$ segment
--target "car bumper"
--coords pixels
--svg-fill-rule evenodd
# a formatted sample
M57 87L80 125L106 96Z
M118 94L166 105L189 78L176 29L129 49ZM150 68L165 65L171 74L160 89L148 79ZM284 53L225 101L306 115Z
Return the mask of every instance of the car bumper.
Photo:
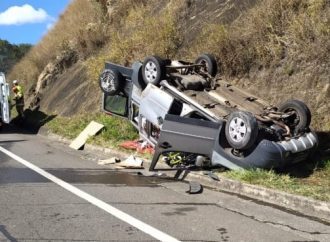
M246 168L263 168L267 169L283 167L289 165L300 162L307 159L310 154L315 151L315 150L318 145L318 140L317 136L314 132L310 132L303 135L298 138L293 138L287 141L276 142L267 140L262 140L250 154L244 157L238 157L218 149L213 152L212 158L212 162L214 165L218 164L223 165L231 169Z

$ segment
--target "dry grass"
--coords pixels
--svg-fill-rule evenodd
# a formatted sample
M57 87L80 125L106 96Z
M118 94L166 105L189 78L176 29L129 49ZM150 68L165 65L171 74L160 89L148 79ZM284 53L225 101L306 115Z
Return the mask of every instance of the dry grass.
M14 78L23 80L30 86L37 81L38 76L47 64L53 60L61 53L68 50L77 52L82 59L94 52L97 48L101 48L105 44L107 37L106 29L102 26L105 26L106 18L101 16L106 16L101 5L94 1L84 0L80 0L78 1L74 1L70 4L65 12L57 23L49 32L13 69L9 75L10 80Z
M278 65L284 58L291 59L295 58L295 61L311 61L315 59L324 64L328 64L327 56L330 49L329 33L330 34L330 7L329 1L325 0L269 0L267 1L261 1L253 8L229 26L217 25L209 25L200 35L194 45L188 53L193 53L210 52L215 53L222 64L222 68L225 74L231 75L244 74L249 72L253 68L267 68Z
M56 25L44 38L10 73L9 79L21 79L26 81L26 90L29 91L46 65L64 51L76 52L85 64L89 77L87 81L93 81L96 85L97 78L104 65L104 61L111 61L128 66L134 61L143 59L149 55L155 54L165 57L175 57L191 59L205 52L215 54L223 74L231 79L245 77L249 80L241 86L254 86L258 93L253 93L264 98L272 98L271 102L275 104L291 94L303 99L312 108L314 120L313 126L321 130L329 131L325 124L329 124L330 116L330 109L326 100L330 96L322 89L328 81L330 66L328 59L330 51L330 2L326 0L271 0L259 1L250 9L243 12L234 22L223 24L216 22L200 21L199 29L193 29L197 26L184 26L184 18L191 19L197 16L189 15L196 6L204 7L193 1L177 0L123 0L119 1L101 0L76 0L71 3ZM268 73L266 81L256 81L257 73ZM185 27L192 29L195 36L188 37L189 33L184 32ZM216 1L207 1L206 3L218 8ZM244 3L235 1L241 8ZM271 82L270 89L265 87Z
M142 1L134 1L135 4L131 4L125 8L125 13L121 15L120 23L114 24L111 33L108 45L97 55L91 57L86 63L90 78L96 80L104 65L104 61L106 60L122 64L126 66L137 60L141 60L149 55L156 54L166 58L174 57L181 43L181 37L178 30L178 25L176 24L178 9L182 7L182 1L167 4L163 4L167 1L161 1L162 5L157 1L153 1L147 5ZM166 7L157 10L158 5Z
M205 23L200 34L190 48L182 51L181 44L185 36L181 36L179 17L187 8L186 1L173 1L165 0L159 1L133 0L123 0L118 3L106 0L79 0L71 3L56 25L43 39L13 70L9 78L18 78L34 83L38 75L48 62L55 58L63 50L72 49L77 52L82 59L88 58L87 64L90 76L95 80L102 67L104 61L108 60L127 65L150 54L156 54L166 57L173 57L180 51L190 58L204 52L214 53L220 62L224 74L233 75L243 75L254 69L267 68L278 65L284 59L288 60L283 72L291 76L295 70L296 62L310 62L315 59L321 64L328 65L327 54L330 50L329 36L330 32L330 15L329 0L275 0L261 1L230 25L224 25L212 23Z

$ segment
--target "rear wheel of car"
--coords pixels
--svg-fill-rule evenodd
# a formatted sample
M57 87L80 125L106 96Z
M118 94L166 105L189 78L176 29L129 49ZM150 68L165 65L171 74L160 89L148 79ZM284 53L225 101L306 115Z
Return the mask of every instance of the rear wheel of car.
M294 100L289 100L284 103L280 105L279 110L280 112L289 113L291 112L292 114L290 117L285 120L286 125L288 125L292 132L297 133L306 129L309 127L311 120L311 113L309 109L305 103L299 100L296 100L292 99Z
M225 132L226 138L231 147L235 149L244 150L250 148L255 142L257 138L258 134L258 126L256 118L252 114L248 112L239 111L235 111L230 114L226 123Z
M101 75L99 79L99 84L103 92L110 95L114 95L119 93L123 87L125 82L124 78L119 71L115 70L105 69Z
M157 56L149 56L144 60L142 68L142 76L144 81L146 85L150 83L154 85L158 85L163 78L165 77L166 73L166 65L165 61L161 58Z
M196 64L203 64L204 66L203 70L207 72L207 73L213 77L216 76L217 72L217 64L216 60L214 56L210 54L203 54L199 56L195 61Z

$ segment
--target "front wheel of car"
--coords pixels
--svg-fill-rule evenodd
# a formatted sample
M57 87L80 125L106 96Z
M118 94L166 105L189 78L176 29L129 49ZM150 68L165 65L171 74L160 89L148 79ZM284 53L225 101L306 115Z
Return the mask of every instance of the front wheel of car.
M218 69L217 68L217 64L216 60L214 56L210 54L203 54L199 56L195 61L196 64L200 64L204 65L203 70L213 77L215 77L217 73Z
M105 69L102 73L99 79L99 84L103 92L109 95L115 95L119 93L124 85L124 78L119 71L115 70L107 69Z
M226 138L228 142L232 148L241 150L245 150L251 147L256 141L258 134L258 126L256 118L252 114L248 112L239 111L235 111L230 114L227 120L225 128L225 132Z
M291 115L284 121L290 128L294 133L297 133L306 129L309 127L311 120L311 113L307 105L303 102L299 100L292 99L285 102L279 107L279 111L285 113L291 113Z
M150 83L154 85L158 85L162 79L166 76L166 65L165 61L161 58L157 56L149 56L144 60L142 68L142 76L145 83L147 85Z

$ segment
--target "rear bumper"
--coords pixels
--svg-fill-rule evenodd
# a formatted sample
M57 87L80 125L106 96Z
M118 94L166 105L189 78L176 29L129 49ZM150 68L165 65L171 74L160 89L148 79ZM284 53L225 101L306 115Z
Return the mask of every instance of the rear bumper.
M212 164L220 164L232 169L243 168L265 168L267 169L283 167L292 164L300 162L307 159L308 156L313 152L314 152L318 145L318 140L317 136L314 132L310 132L303 135L298 138L294 138L288 141L277 142L266 140L262 140L252 152L248 155L244 157L238 157L228 153L222 149L218 149L214 150L212 157Z
M318 140L317 136L314 132L310 132L303 135L298 138L289 140L290 141L284 141L278 142L275 144L279 146L281 150L282 160L283 165L286 165L295 163L300 162L306 159L311 153L315 151L318 145Z

